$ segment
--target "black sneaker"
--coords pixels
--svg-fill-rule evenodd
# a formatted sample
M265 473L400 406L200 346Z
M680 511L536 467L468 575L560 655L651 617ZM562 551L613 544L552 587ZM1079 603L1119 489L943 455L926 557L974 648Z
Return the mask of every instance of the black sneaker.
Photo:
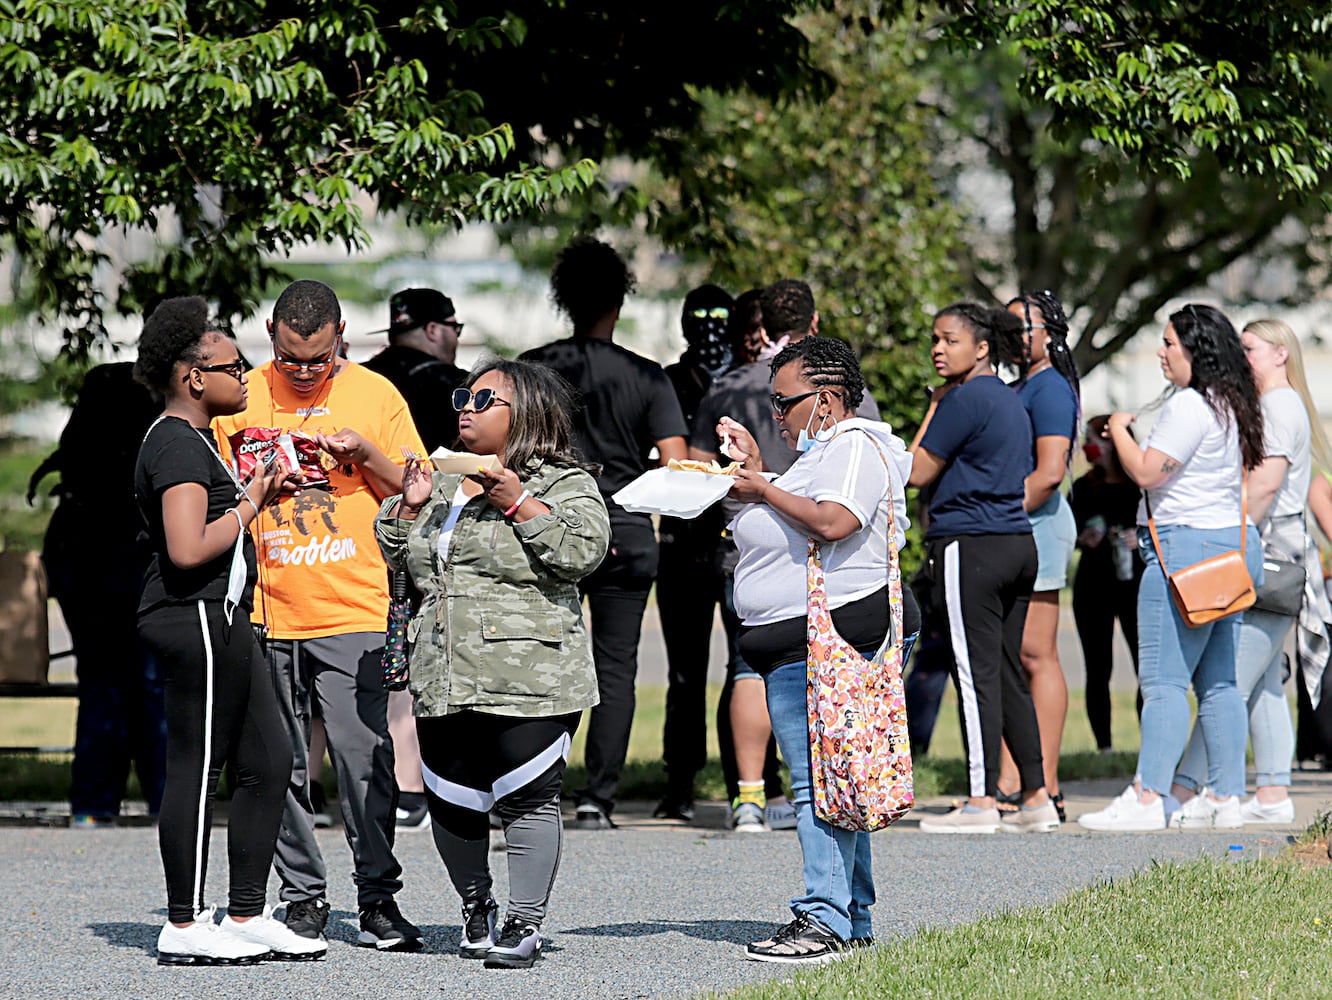
M324 940L324 932L330 913L329 904L321 897L287 903L284 921L287 927L296 934L302 937L314 940Z
M506 919L497 941L485 954L485 968L530 968L540 956L543 940L537 925L527 920L510 915Z
M498 907L492 897L463 904L463 929L459 955L468 959L483 959L487 957L487 953L496 943L495 931Z
M843 957L846 951L846 942L810 913L802 912L791 922L777 931L770 939L751 943L746 947L746 958L758 961L788 964L826 964Z
M379 950L415 950L421 946L422 931L403 917L395 901L391 898L369 903L359 910L360 931L357 941L358 946L373 947Z
M582 830L599 830L614 829L615 825L605 810L594 802L588 801L577 804L575 812L575 828Z
M695 805L692 798L667 795L662 799L653 812L653 818L677 820L688 823L692 823L696 816Z

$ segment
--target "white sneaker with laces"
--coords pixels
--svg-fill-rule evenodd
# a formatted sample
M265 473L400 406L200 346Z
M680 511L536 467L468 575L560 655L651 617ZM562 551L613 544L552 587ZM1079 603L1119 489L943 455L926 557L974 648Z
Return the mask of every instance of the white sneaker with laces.
M1290 825L1295 823L1295 807L1293 801L1288 797L1276 802L1262 803L1255 796L1241 804L1240 809L1241 818L1245 824L1259 824Z
M222 932L221 928L212 921L216 907L195 914L195 922L185 927L178 927L169 921L162 927L157 943L158 965L252 965L271 950L267 946L242 940Z
M1241 813L1238 796L1217 800L1204 790L1187 801L1171 816L1170 827L1176 829L1237 829L1242 827L1244 822Z
M1125 832L1148 832L1166 829L1164 806L1161 798L1144 805L1139 800L1139 792L1131 785L1105 808L1079 817L1078 822L1083 828L1096 831Z
M240 941L264 947L271 953L268 958L281 961L312 961L321 960L327 955L327 940L307 938L297 934L284 923L272 917L273 907L266 906L261 914L242 921L233 920L230 914L222 919L219 931Z

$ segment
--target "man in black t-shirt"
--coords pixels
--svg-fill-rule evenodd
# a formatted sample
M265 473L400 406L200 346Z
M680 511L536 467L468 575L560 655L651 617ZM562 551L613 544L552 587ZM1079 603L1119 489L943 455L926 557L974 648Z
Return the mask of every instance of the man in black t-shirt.
M634 688L641 623L658 563L657 541L648 515L626 512L611 500L612 495L654 465L685 457L687 428L672 385L660 366L611 342L624 298L635 289L635 277L613 247L588 237L577 237L559 253L551 278L551 297L557 308L571 319L573 336L524 353L521 359L551 366L580 392L580 404L574 416L575 446L586 460L602 465L598 484L609 511L612 532L611 547L602 565L579 585L589 604L594 658L601 702L589 713L585 758L589 784L576 792L576 827L583 829L608 829L626 754L635 706ZM656 463L649 457L653 447L659 454Z
M365 367L387 378L405 398L415 425L427 449L432 451L441 446L452 448L456 444L458 415L451 405L451 391L464 382L468 373L455 365L457 346L464 324L458 321L453 302L439 291L428 288L410 288L395 293L390 300L390 326L387 331L390 345L365 363Z

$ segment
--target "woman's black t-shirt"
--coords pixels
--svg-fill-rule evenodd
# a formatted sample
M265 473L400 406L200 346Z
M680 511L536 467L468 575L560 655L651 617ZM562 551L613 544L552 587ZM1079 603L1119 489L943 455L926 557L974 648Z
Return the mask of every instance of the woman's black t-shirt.
M140 614L162 604L192 603L198 600L225 600L234 548L229 545L221 555L194 569L181 569L173 564L168 554L163 525L162 496L168 488L193 482L204 486L209 496L205 524L221 517L242 501L236 482L224 466L211 433L177 417L167 417L150 427L139 452L135 470L135 497L144 526L140 541L150 554L139 606ZM248 530L242 543L248 578L238 606L247 613L253 608L253 592L257 577L255 548Z

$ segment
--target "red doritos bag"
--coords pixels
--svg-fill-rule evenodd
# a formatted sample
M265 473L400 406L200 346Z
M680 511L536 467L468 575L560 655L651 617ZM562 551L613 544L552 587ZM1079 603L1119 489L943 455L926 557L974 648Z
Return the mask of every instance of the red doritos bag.
M272 468L279 463L289 471L294 471L302 475L306 486L325 488L329 486L328 470L323 465L324 454L312 436L299 430L287 431L274 428L246 427L231 435L229 439L235 461L237 474L242 481L248 481L259 464Z

